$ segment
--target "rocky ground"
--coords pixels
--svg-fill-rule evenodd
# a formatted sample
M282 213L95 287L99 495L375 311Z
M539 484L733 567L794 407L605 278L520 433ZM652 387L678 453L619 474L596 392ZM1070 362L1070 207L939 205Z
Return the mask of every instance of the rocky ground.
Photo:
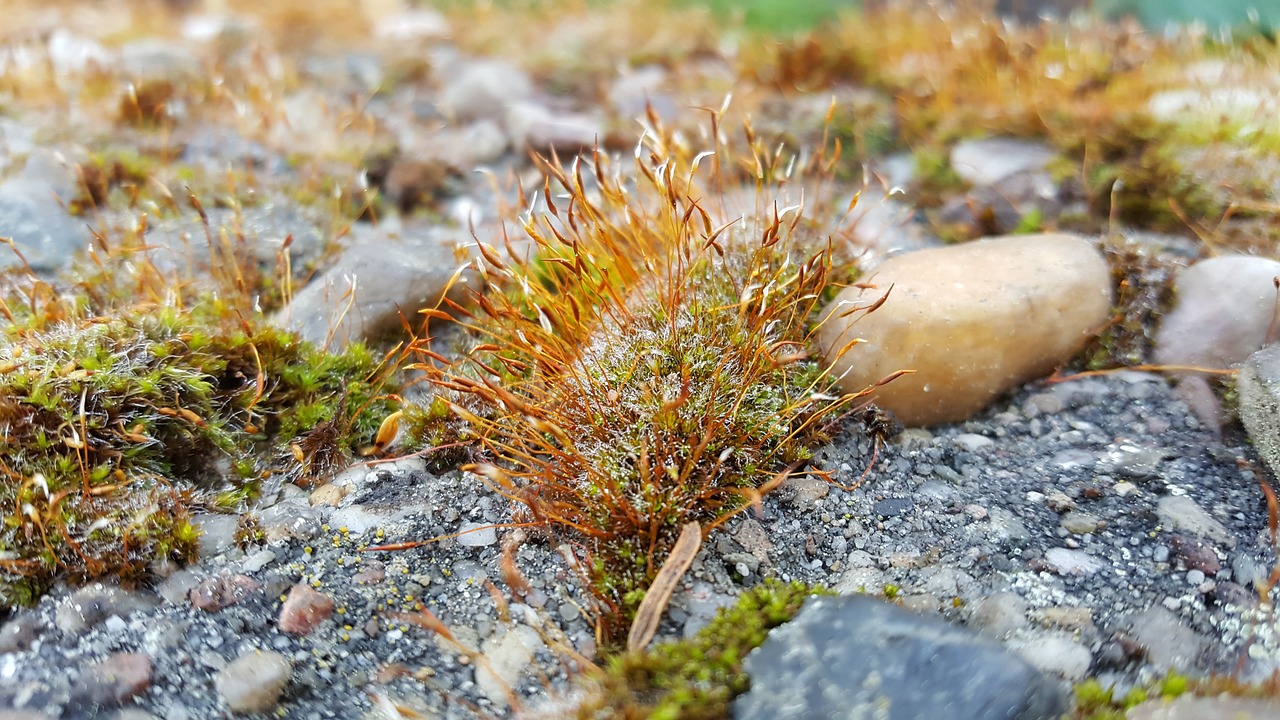
M882 130L889 93L844 82L826 90L773 97L739 71L730 39L711 46L699 27L661 53L639 36L598 43L605 60L642 45L657 59L577 68L565 58L602 37L587 20L556 25L566 50L540 48L525 65L484 54L487 33L433 11L400 7L368 12L320 44L292 49L283 39L299 17L183 9L131 30L109 16L31 12L0 49L0 235L11 236L32 268L58 284L73 252L91 244L86 225L109 237L145 236L160 268L202 269L203 222L173 200L189 190L203 197L212 221L267 262L291 251L299 289L274 320L321 344L395 333L403 308L433 305L468 252L469 233L496 240L519 181L541 185L527 151L575 153L596 143L629 154L644 106L678 126L735 90L773 137L811 141L830 106L860 108L858 140ZM955 717L1047 717L1066 710L1069 685L1092 677L1122 693L1175 671L1264 679L1280 666L1280 647L1266 582L1276 559L1261 480L1270 472L1239 421L1221 422L1222 395L1202 377L1124 368L1113 372L978 388L999 398L970 419L905 430L881 448L862 431L839 432L814 458L835 482L796 476L708 538L672 600L657 639L689 637L742 591L769 576L886 598L915 613L902 622L929 637L934 617L970 630L961 642L997 642L944 668L925 662L880 666L883 693L894 697L967 683L964 663L1024 672L1046 694L1012 715L965 705ZM355 464L319 488L275 487L250 510L259 525L248 534L235 515L202 514L201 560L186 567L160 563L152 580L126 590L109 582L57 587L29 608L13 608L0 632L0 718L213 718L244 714L296 718L498 717L564 713L587 662L599 659L589 600L556 535L512 526L511 504L472 475L410 458ZM829 232L868 261L981 235L1070 229L1094 243L1102 234L1074 224L1098 199L1053 167L1061 152L1048 143L1000 136L953 142L941 156L953 174L939 192L917 153L862 146L863 201ZM1205 260L1204 217L1175 232L1127 222L1112 233L1175 268L1193 266L1152 354L1164 366L1226 367L1244 362L1268 337L1277 263L1274 238L1235 231L1226 250L1251 253L1238 267ZM1218 97L1223 114L1262 111L1276 87L1232 65L1203 63L1204 82L1180 79L1160 107L1233 83L1262 99L1241 111L1237 95ZM974 330L983 343L1017 354L1036 328L1065 321L1020 312L1016 302L1003 321ZM1071 269L1043 262L1039 286L1057 307L1084 304L1065 283ZM750 670L760 687L807 687L764 651ZM773 688L739 698L736 715L778 717ZM1250 191L1277 193L1274 162L1232 155L1257 178ZM1265 360L1242 406L1267 406L1276 359ZM88 213L73 206L91 192L86 166L113 175ZM515 594L501 558L509 547L530 590ZM849 643L838 662L850 671L877 653ZM943 383L921 390L946 402L970 392ZM948 293L972 305L990 297L979 284ZM1222 171L1220 154L1204 160L1202 180ZM859 185L847 176L835 194L849 198ZM1277 717L1276 707L1262 704L1253 717ZM370 551L432 538L430 545ZM815 640L778 635L799 648ZM1110 298L1110 277L1093 286ZM964 366L959 353L936 361Z

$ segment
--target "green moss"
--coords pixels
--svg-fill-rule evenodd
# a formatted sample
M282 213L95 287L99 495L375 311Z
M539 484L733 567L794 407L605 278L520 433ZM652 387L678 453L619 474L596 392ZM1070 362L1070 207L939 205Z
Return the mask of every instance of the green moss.
M58 321L36 328L11 324L0 352L0 503L5 510L0 531L0 601L7 605L26 601L56 577L81 579L111 574L127 579L141 577L149 563L159 558L190 559L197 549L198 532L190 522L190 507L197 502L236 511L257 494L262 478L274 472L295 478L320 471L318 458L351 455L357 444L368 442L391 405L378 394L387 380L375 358L359 346L344 354L326 354L280 330L221 324L203 313L170 309L126 311L116 317ZM305 444L327 422L341 426L328 443L299 456L276 449L283 443Z
M720 610L709 624L689 640L659 644L647 650L622 654L611 659L601 675L593 680L586 698L577 710L577 718L609 717L621 719L658 718L700 719L727 718L733 699L749 689L749 678L742 670L743 661L749 652L763 643L769 631L793 618L808 597L832 594L821 588L812 588L798 582L786 583L769 580L761 585L744 592L734 606Z
M950 162L948 152L944 147L924 146L915 148L913 155L915 166L915 178L913 182L913 191L920 206L931 207L940 205L945 198L964 188L966 184L955 171Z
M1151 681L1145 686L1134 686L1121 698L1115 698L1113 687L1104 687L1096 678L1089 678L1075 685L1073 711L1070 716L1073 720L1123 720L1128 710L1154 697L1172 700L1184 694L1190 694L1209 697L1226 694L1249 697L1274 697L1277 691L1277 678L1257 685L1245 685L1226 677L1213 676L1201 679L1194 679L1170 669L1162 678Z

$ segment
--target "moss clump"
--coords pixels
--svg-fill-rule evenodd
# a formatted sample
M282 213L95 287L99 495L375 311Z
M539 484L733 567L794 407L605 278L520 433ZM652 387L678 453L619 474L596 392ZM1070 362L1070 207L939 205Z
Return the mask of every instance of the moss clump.
M8 605L30 600L56 576L76 580L110 574L129 580L141 576L150 562L162 558L186 560L195 553L198 534L188 515L195 502L234 510L256 494L263 479L273 473L300 476L321 471L322 459L351 452L353 442L368 441L389 404L377 394L386 380L375 357L359 346L341 355L322 353L288 333L271 329L228 328L195 312L157 308L132 310L110 318L66 319L32 328L36 313L15 316L0 351L0 506L5 509L0 530L0 603ZM304 445L328 426L341 429L310 452L280 453L280 444Z
M823 437L823 423L863 394L841 394L810 352L811 324L835 272L830 245L811 242L799 207L762 209L745 230L715 229L710 213L699 204L708 191L695 185L697 163L707 157L658 135L637 168L638 187L629 186L598 156L593 193L558 165L547 165L546 197L553 178L571 198L553 218L527 219L524 228L539 250L538 260L503 259L497 249L486 249L477 269L497 292L476 296L476 321L469 325L480 341L462 364L421 364L441 391L470 399L449 404L455 415L468 421L488 463L473 468L526 509L528 516L571 541L589 586L600 603L600 620L606 635L625 627L686 522L698 522L705 534L748 506L807 460L810 447ZM763 182L795 182L787 174L791 156L758 150L742 164ZM830 169L835 163L818 153L813 166ZM731 167L732 152L721 147L722 167ZM711 184L729 181L729 170Z
M1220 214L1222 207L1205 186L1185 170L1178 157L1177 129L1173 124L1154 120L1144 113L1113 115L1071 124L1063 117L1059 130L1051 139L1063 151L1066 162L1060 165L1060 175L1077 178L1092 214L1103 219L1115 218L1132 224L1159 230L1179 229L1183 224L1181 217L1203 218Z
M748 653L763 643L769 631L792 619L810 596L832 594L821 588L812 588L798 582L788 583L768 580L761 585L744 592L734 606L720 610L709 624L688 640L659 644L647 650L622 654L611 659L601 674L592 680L586 698L577 709L576 716L581 719L607 717L625 720L645 718L683 720L729 718L732 700L749 689L750 680L743 670L743 662Z
M1171 670L1162 677L1157 678L1143 686L1132 687L1122 698L1115 698L1113 688L1103 686L1095 679L1091 678L1077 684L1074 689L1075 700L1073 711L1070 717L1074 720L1123 720L1128 710L1150 699L1158 698L1172 700L1186 694L1202 697L1213 697L1224 695L1241 697L1274 699L1280 696L1280 674L1274 674L1260 683L1246 684L1227 676L1217 675L1201 678L1193 678Z
M1172 305L1174 297L1173 283L1178 266L1174 258L1122 237L1114 236L1103 242L1102 249L1108 260L1116 293L1116 301L1109 324L1086 346L1080 357L1088 370L1095 370L1137 365L1145 363L1153 344L1152 334L1159 320Z

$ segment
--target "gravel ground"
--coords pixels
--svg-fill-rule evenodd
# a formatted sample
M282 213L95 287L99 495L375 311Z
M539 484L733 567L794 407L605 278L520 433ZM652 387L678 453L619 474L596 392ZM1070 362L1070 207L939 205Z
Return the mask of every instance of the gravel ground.
M691 635L743 589L773 576L890 597L908 608L979 628L1066 684L1090 676L1123 689L1175 669L1197 673L1243 669L1243 678L1261 678L1280 666L1280 640L1256 590L1275 562L1263 495L1248 464L1259 461L1240 430L1205 428L1160 375L1128 371L1024 388L968 422L905 432L879 450L852 428L818 451L815 463L841 485L796 477L710 537L673 598L658 639ZM231 515L203 516L202 560L192 567L157 567L157 580L141 588L59 587L0 624L0 717L201 720L239 713L281 718L504 717L550 707L572 693L572 680L597 654L590 605L556 538L511 525L510 505L474 477L455 471L432 473L421 459L402 460L346 470L332 484L309 492L289 484L260 502L247 533ZM226 18L193 17L182 41L156 49L143 37L110 54L92 36L52 30L12 45L13 67L33 52L56 73L76 77L89 58L141 62L162 80L220 68L230 77L277 83L249 93L271 99L260 127L218 128L193 107L171 102L177 159L207 198L214 227L239 227L269 265L290 233L298 276L319 269L327 242L373 248L379 233L425 238L450 260L433 269L448 278L456 265L451 240L469 238L468 221L493 237L506 180L519 175L531 189L542 181L526 160L527 151L588 147L645 110L700 116L738 84L726 59L689 57L679 73L656 64L603 78L609 98L581 97L505 62L469 56L450 46L444 17L407 13L388 26L418 28L414 37L380 36L367 52L296 57L236 49L257 31ZM0 121L0 221L35 234L15 239L31 249L35 269L50 273L85 242L83 223L52 198L75 197L79 181L68 162L109 148L149 148L157 137L120 125L116 99L95 110L93 93L68 93L67 106L7 107ZM918 209L890 192L883 202L869 194L840 239L874 255L940 243ZM976 208L1013 202L1051 217L1078 212L1083 201L1037 166L947 200L971 224ZM373 174L374 140L396 147L379 187L393 210L376 230L361 222L336 233L340 212L315 207L324 187L358 197ZM819 93L762 104L759 123L811 143L832 99ZM204 233L192 212L154 213L147 243L178 248ZM915 162L909 154L869 160L893 184L909 185ZM96 222L116 232L147 209L117 199ZM218 202L229 167L259 172L242 177L248 202ZM342 108L367 95L362 111L381 134L367 139ZM893 98L845 87L841 102L888 108ZM505 546L531 590L515 598L503 570ZM1161 235L1153 239L1193 258L1201 248L1188 238ZM395 61L430 59L427 82ZM1012 231L1022 216L991 212L1000 232ZM393 70L407 77L390 93L373 92ZM367 549L440 537L438 542L382 552ZM299 73L294 88L277 65ZM355 167L332 159L359 154ZM260 530L262 543L239 544ZM169 178L175 193L187 179Z
M1243 657L1258 674L1275 666L1267 637L1245 654L1246 639L1258 629L1255 592L1248 587L1270 564L1265 507L1255 480L1236 460L1257 460L1237 435L1220 442L1191 415L1158 375L1130 372L1028 388L969 423L906 432L882 450L857 489L845 490L811 478L791 480L766 500L759 516L744 515L709 540L672 604L662 636L692 633L742 588L769 576L827 584L846 592L888 593L913 610L938 613L998 635L1036 666L1070 680L1089 674L1123 685L1176 668L1198 672L1230 670ZM514 529L481 530L424 546L384 553L361 552L368 546L437 537L509 520L507 503L461 472L431 475L415 460L344 472L336 484L349 490L337 508L309 504L305 493L291 486L258 514L271 543L241 551L224 527L209 526L210 557L150 588L57 590L0 629L0 701L23 711L65 718L105 716L124 680L96 692L91 664L127 653L145 653L153 669L131 706L170 720L224 716L215 679L236 658L275 652L292 662L293 678L270 710L280 718L394 717L392 706L437 717L503 717L511 711L503 680L511 683L517 707L533 707L565 692L576 652L592 658L595 644L574 573L549 539ZM304 634L282 632L282 601L295 585L314 588L334 601L333 615ZM870 457L867 439L843 435L818 453L817 462L842 483L857 483ZM191 589L204 579L237 574L256 581L237 603L213 613L193 606ZM534 589L520 602L513 601L500 573L500 547L523 536L516 564ZM452 641L421 626L423 606L448 628ZM243 682L270 684L260 669Z

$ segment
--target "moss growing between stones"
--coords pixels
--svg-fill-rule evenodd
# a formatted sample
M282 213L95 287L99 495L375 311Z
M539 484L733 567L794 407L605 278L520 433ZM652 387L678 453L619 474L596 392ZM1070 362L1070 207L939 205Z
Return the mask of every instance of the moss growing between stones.
M280 330L223 324L196 312L165 308L137 309L106 317L11 324L0 351L0 507L0 604L9 605L31 600L54 578L84 579L109 574L128 580L141 576L150 562L161 558L190 559L199 534L190 521L190 508L197 503L234 510L256 495L262 481L274 473L296 478L328 471L335 460L371 438L390 402L379 394L388 380L377 358L359 346L342 355L323 353ZM327 440L308 451L283 451L279 448L304 446L320 432ZM28 321L45 317L33 312L23 315Z
M1101 248L1107 257L1116 291L1116 302L1109 325L1092 339L1079 356L1087 369L1095 370L1137 365L1145 363L1153 344L1152 334L1161 317L1171 307L1174 297L1173 283L1178 266L1174 258L1121 237L1113 237L1104 241Z
M810 352L811 324L833 274L832 251L825 240L817 241L799 206L783 209L768 199L741 230L712 217L711 187L739 182L734 153L721 146L714 161L659 134L641 149L635 188L597 156L593 192L586 191L581 176L550 163L542 197L552 196L551 217L525 219L525 231L539 250L537 261L512 259L484 246L475 271L488 279L492 292L474 297L479 310L467 324L479 341L463 363L442 365L438 355L420 365L441 391L450 394L452 414L469 422L487 463L472 468L527 510L527 517L569 540L598 604L601 631L611 636L626 626L685 523L696 522L708 533L804 465L826 422L864 393L840 394ZM742 160L741 167L766 183L790 183L792 157L753 145ZM807 161L828 174L835 161L818 153ZM705 183L696 170L724 168ZM414 418L410 423L432 433L432 425Z
M763 643L769 631L793 618L808 597L833 594L824 589L809 587L797 582L789 583L768 580L761 585L744 592L734 606L720 610L709 624L688 640L660 644L643 651L626 653L612 658L601 674L592 680L585 698L576 710L576 717L582 719L606 717L624 720L647 718L670 720L707 720L730 717L731 704L736 697L749 689L750 679L743 671L743 662L748 653Z
M1121 698L1115 697L1114 688L1102 686L1097 679L1091 678L1078 683L1074 689L1075 700L1071 720L1123 720L1128 710L1151 699L1173 700L1184 695L1209 698L1227 695L1232 697L1270 699L1280 698L1280 674L1274 674L1259 683L1244 683L1225 675L1212 675L1201 678L1195 678L1170 670L1163 677L1157 678L1143 686L1133 687Z

